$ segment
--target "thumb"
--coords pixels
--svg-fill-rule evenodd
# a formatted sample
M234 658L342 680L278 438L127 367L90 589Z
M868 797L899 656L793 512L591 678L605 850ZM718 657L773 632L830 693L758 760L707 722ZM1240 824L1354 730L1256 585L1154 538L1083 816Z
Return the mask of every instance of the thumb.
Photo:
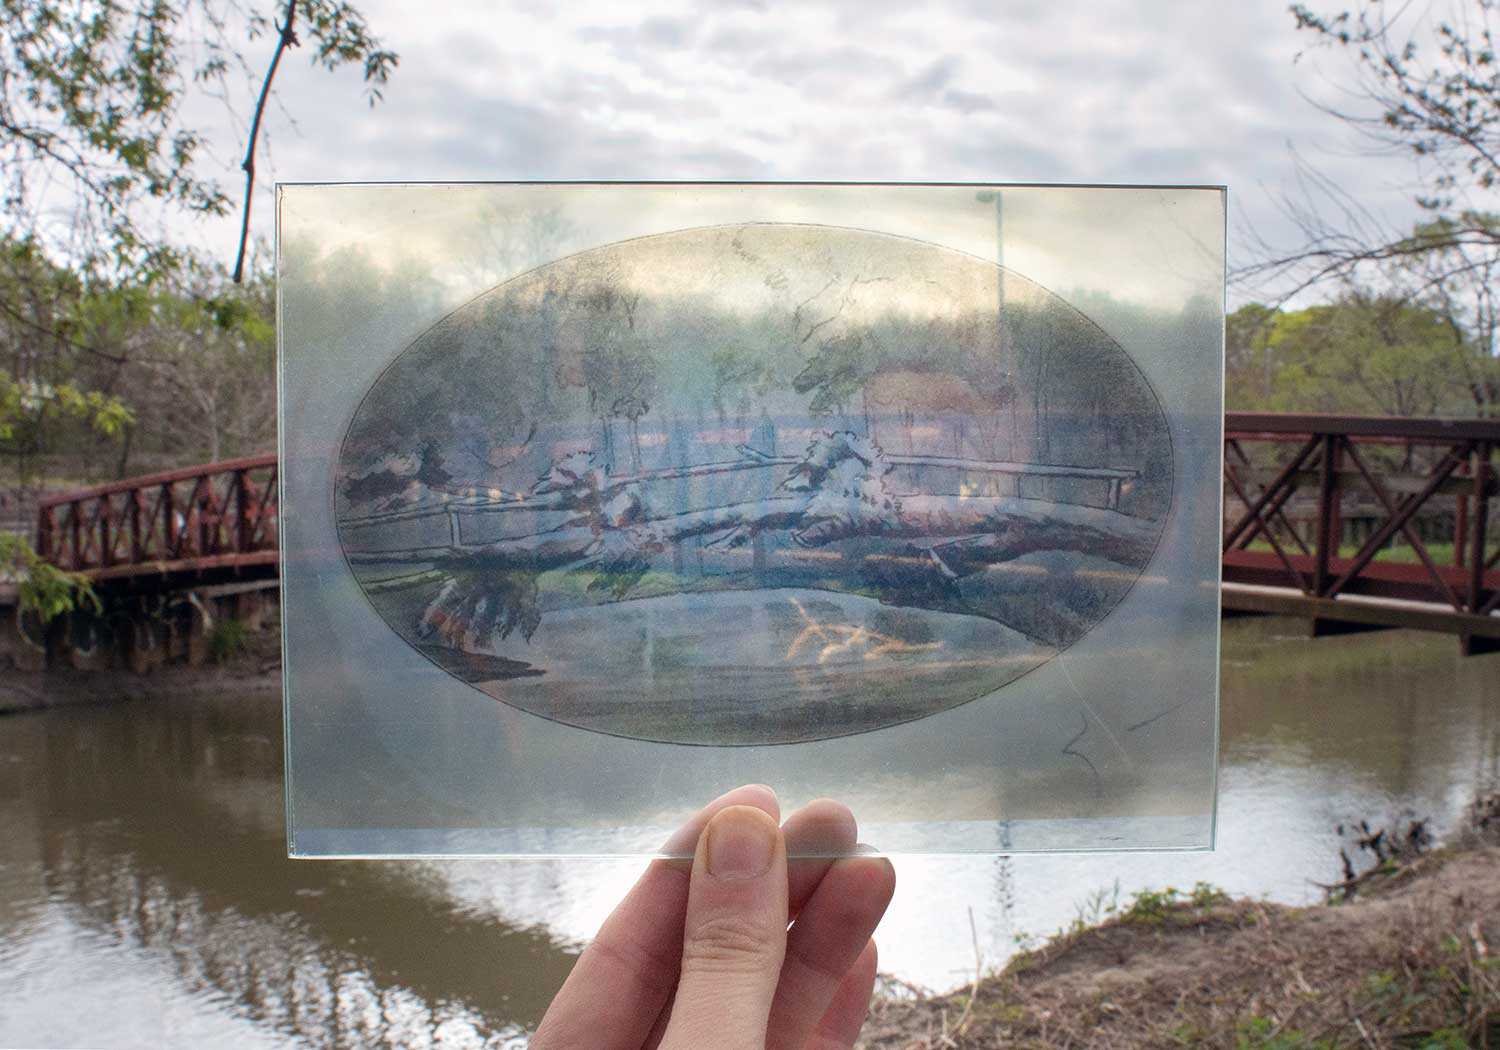
M708 823L695 854L686 914L680 981L660 1050L764 1050L767 1024L785 952L788 911L785 845L777 822L762 810L744 805L724 809Z

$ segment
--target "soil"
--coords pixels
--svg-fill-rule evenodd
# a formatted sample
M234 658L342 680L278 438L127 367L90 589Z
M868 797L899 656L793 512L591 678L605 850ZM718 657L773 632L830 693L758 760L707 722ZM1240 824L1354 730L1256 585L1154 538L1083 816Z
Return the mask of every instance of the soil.
M1074 928L961 991L935 997L889 988L878 998L858 1046L866 1050L923 1050L1016 1047L1135 1048L1185 1046L1311 1050L1338 1047L1500 1047L1500 795L1474 803L1472 830L1453 846L1384 865L1335 891L1340 903L1301 908L1228 898L1206 886L1187 893L1146 893L1101 925Z
M44 708L124 701L138 701L170 695L197 695L227 692L242 694L276 693L281 689L280 628L273 610L258 631L247 631L236 638L231 650L196 666L171 662L139 675L123 669L78 670L57 666L46 671L23 670L0 661L0 716Z

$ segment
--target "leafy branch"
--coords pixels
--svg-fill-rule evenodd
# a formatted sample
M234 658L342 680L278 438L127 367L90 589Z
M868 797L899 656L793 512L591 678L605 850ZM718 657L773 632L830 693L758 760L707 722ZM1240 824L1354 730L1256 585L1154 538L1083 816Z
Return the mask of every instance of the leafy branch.
M18 590L19 608L22 613L35 613L44 625L59 615L85 608L97 615L102 612L102 603L85 574L66 571L45 562L22 536L12 533L0 533L0 579L16 583Z
M313 60L330 70L343 62L362 61L365 81L370 85L369 99L371 106L382 97L381 88L398 62L398 56L377 46L367 33L362 19L354 9L345 3L328 3L323 0L300 0L306 8L318 46ZM281 22L276 25L277 43L259 93L248 136L246 152L241 167L246 176L241 227L232 280L241 284L250 223L255 172L255 153L262 120L283 52L302 43L294 30L299 0L287 0Z
M183 120L189 103L198 94L229 101L231 71L249 71L234 36L238 25L254 40L269 24L261 14L242 15L234 0L188 0L174 5L153 0L0 0L0 195L6 204L0 238L35 242L88 277L151 281L173 271L181 262L180 252L156 229L153 216L161 210L200 215L226 215L231 202L199 162L206 141L200 131ZM350 64L360 67L373 104L398 60L370 31L361 13L342 0L287 0L277 55L295 40L290 31L295 17L311 45L313 63L329 71ZM270 77L263 86L250 145L253 153Z

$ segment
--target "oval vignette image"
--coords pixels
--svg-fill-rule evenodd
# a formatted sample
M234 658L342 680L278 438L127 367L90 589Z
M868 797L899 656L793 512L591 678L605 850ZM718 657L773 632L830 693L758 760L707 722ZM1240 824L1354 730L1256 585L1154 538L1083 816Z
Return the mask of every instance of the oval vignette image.
M747 224L673 231L595 248L551 262L497 286L440 320L397 357L366 392L346 430L336 464L336 519L342 552L374 610L409 646L494 701L578 728L646 740L699 745L787 744L878 730L987 697L1079 641L1124 597L1151 559L1172 502L1173 461L1166 417L1147 380L1115 340L1063 299L996 263L921 241L838 226Z

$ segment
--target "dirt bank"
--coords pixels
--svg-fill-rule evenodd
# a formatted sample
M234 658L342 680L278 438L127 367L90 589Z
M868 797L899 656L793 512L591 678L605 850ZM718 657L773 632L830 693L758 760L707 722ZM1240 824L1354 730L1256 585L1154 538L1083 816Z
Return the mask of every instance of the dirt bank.
M26 670L0 662L0 715L61 706L151 699L166 696L229 692L237 694L279 691L281 685L279 624L272 613L259 630L236 632L226 638L202 665L170 663L155 667L147 674L136 674L120 667L96 670L79 670L64 666L43 671Z
M878 1001L859 1045L867 1050L925 1050L1006 1047L1130 1048L1192 1046L1310 1050L1338 1047L1500 1047L1500 796L1475 803L1474 829L1457 844L1363 876L1347 901L1301 909L1228 898L1205 886L1186 893L1144 894L1100 925L1068 931L968 989L942 996L885 995Z

